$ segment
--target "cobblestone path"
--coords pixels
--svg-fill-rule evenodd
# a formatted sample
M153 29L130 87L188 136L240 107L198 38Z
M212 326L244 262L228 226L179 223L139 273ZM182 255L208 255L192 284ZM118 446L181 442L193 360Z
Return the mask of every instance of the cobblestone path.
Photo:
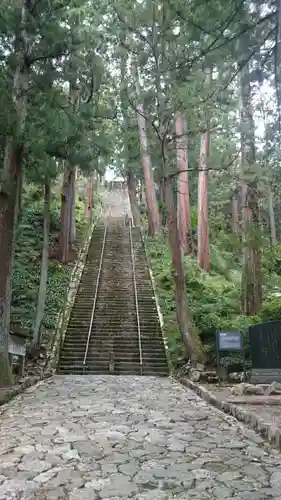
M140 500L235 499L245 500L281 499L281 456L277 450L270 449L255 433L206 404L190 391L169 379L98 376L58 376L21 395L6 406L0 418L0 499L39 500L105 500L136 499Z

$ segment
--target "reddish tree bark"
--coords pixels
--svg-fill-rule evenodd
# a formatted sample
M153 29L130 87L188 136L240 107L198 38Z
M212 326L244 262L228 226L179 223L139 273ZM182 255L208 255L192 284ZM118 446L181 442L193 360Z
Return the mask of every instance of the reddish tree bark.
M159 198L161 205L165 205L165 200L166 202L165 195L165 180L162 178L161 177L159 188Z
M278 117L279 135L281 131L281 0L277 0L276 4L277 8L276 17L276 34L275 57L275 82Z
M127 183L130 202L131 208L134 224L135 226L139 226L141 225L141 221L139 209L137 199L137 182L134 173L129 170L129 171L127 175Z
M198 246L197 261L199 266L208 272L210 265L209 234L208 209L208 161L209 151L210 133L208 128L203 134L201 139L201 143L199 167L200 169L198 177Z
M17 215L17 198L20 199L20 193L17 187L20 183L22 160L24 148L23 144L27 109L30 65L28 56L33 39L25 33L31 9L30 3L24 0L18 2L19 23L15 25L14 53L13 57L16 64L11 87L11 96L14 107L12 114L12 121L14 128L12 135L6 137L4 160L0 191L0 260L1 264L0 275L0 386L9 386L12 382L12 376L9 364L8 349L10 322L11 294L11 283L13 260L14 226Z
M33 334L33 341L32 343L34 348L37 348L41 346L42 334L42 325L43 321L46 302L47 290L48 269L49 259L49 243L50 221L50 214L51 192L50 184L46 181L44 189L44 215L43 238L43 243L41 261L40 280L40 284L38 294L37 306L35 322Z
M181 112L177 112L176 117L176 141L177 161L179 173L178 178L178 216L179 232L181 244L184 254L188 254L193 252L191 218L191 212L189 192L188 158L187 145L187 140L185 126L185 121Z
M166 190L167 218L167 222L169 237L169 241L172 254L172 260L173 272L175 281L176 299L177 317L180 330L188 357L194 359L196 352L196 341L194 337L194 328L192 324L192 320L189 316L186 301L185 281L184 268L183 268L181 247L177 219L177 212L174 205L173 196L172 177L168 176L166 180Z
M259 313L261 307L262 299L261 270L261 263L260 240L258 234L260 230L260 224L259 205L256 193L256 189L246 184L243 187L243 227L244 259L242 277L242 309L245 314L250 316Z
M85 212L85 218L90 219L91 219L92 215L93 201L93 176L91 175L87 180L87 191L86 195Z
M164 228L166 225L166 205L165 186L165 178L162 177L160 180L159 191L160 213L161 211L161 223Z
M144 109L142 103L140 102L137 105L137 119L139 132L141 157L143 170L147 205L148 215L148 234L153 235L159 233L161 230L160 216L156 198L154 183L154 179L149 151L146 126L146 120L144 114ZM135 79L136 89L139 101L140 101L141 95L137 71L135 63L132 63L132 73Z
M70 193L70 219L69 236L69 240L70 246L74 244L76 240L76 212L75 208L76 204L76 169L74 168L71 176Z
M74 174L73 169L66 166L64 172L63 185L62 189L61 202L60 227L58 257L60 261L65 263L69 261L70 241L69 242L70 231L71 209L72 193L71 186L73 174Z
M239 213L238 200L236 195L233 195L232 198L232 229L233 233L238 234L239 234L240 229L239 226Z
M277 245L276 227L275 218L274 208L272 190L270 186L269 185L268 192L268 201L269 209L270 227L271 241L272 245Z
M251 181L247 180L255 168L256 157L255 140L255 129L251 96L251 81L249 64L245 64L240 73L240 110L241 132L241 173L244 180L243 189L243 235L244 257L241 285L241 301L244 314L250 315L258 314L261 308L262 300L261 254L260 227L259 195L258 184L255 178ZM249 35L247 30L239 40L241 57L248 59L250 53L249 44ZM241 24L242 29L247 25L247 21L245 24Z
M12 380L11 373L9 369L8 354L8 347L10 323L11 291L11 284L13 261L14 229L17 200L17 188L21 172L21 167L23 152L23 146L16 145L12 137L7 137L6 144L4 166L4 176L0 192L0 260L1 264L0 273L0 387L10 386Z

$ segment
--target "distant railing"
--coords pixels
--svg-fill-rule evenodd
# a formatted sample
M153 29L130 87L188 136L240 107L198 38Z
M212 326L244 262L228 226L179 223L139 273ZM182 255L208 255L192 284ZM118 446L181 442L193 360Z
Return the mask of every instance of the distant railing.
M87 343L86 345L83 363L83 367L85 370L86 361L88 353L92 327L93 323L97 299L100 281L101 272L103 263L104 252L107 233L107 224L105 227L102 247L100 260L97 278L95 294L93 304L90 322L87 339Z
M138 336L139 351L140 367L141 376L143 372L143 357L142 352L141 335L140 322L139 317L138 296L136 283L135 268L135 261L133 244L132 239L132 229L131 231L132 226L131 219L129 219L129 232L131 251L132 268L133 274L133 280L135 299L136 316L137 320Z
M57 328L50 349L51 354L45 363L48 364L51 360L51 363L57 365L60 358L63 347L66 328L69 320L71 309L75 300L75 296L77 291L77 286L70 298L71 289L74 281L77 281L77 276L79 276L81 269L84 265L93 231L100 214L95 221L88 226L86 233L83 247L80 250L70 277L66 290L62 307L61 307L57 323Z

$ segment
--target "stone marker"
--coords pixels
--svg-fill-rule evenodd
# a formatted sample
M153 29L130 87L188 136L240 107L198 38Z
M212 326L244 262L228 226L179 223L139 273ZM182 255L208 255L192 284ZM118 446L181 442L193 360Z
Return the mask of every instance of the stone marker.
M249 339L252 362L251 382L255 384L270 384L273 382L281 382L281 321L272 321L269 322L253 325L249 328Z

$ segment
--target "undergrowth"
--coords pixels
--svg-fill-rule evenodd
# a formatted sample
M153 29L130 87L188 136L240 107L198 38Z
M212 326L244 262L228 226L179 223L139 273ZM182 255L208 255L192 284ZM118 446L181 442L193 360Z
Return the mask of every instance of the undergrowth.
M250 317L241 314L240 305L240 295L241 265L239 259L235 257L235 249L223 247L220 239L220 245L211 244L211 259L212 265L210 273L206 273L198 267L195 259L189 256L184 258L185 275L187 302L200 335L209 365L214 365L216 356L215 349L215 335L217 331L241 330L245 337L246 359L249 367L250 359L247 335L248 327L252 324L281 318L281 297L273 295L281 291L281 279L278 265L281 254L281 245L273 249L265 242L263 257L264 300L263 307L259 315ZM174 283L171 273L171 255L167 239L163 236L156 239L146 238L146 245L148 258L156 283L157 292L164 321L164 327L172 363L176 364L178 358L182 356L182 344L177 323L174 296ZM228 365L234 369L243 362L241 355L236 353L223 357L223 364Z
M35 197L31 190L25 196L23 203L23 208L19 224L17 229L13 272L12 289L11 328L19 327L31 336L35 319L40 277L40 267L43 237L43 201ZM65 302L70 276L79 247L83 244L87 229L87 225L84 216L84 203L77 198L76 207L76 221L77 241L75 245L72 261L67 264L62 264L56 260L51 258L49 260L47 295L42 334L43 343L48 342L49 334L55 330L58 314ZM59 199L54 198L51 205L50 216L50 225L49 248L50 258L52 255L52 250L56 244L58 238L60 223L60 203ZM97 204L94 214L99 209Z

